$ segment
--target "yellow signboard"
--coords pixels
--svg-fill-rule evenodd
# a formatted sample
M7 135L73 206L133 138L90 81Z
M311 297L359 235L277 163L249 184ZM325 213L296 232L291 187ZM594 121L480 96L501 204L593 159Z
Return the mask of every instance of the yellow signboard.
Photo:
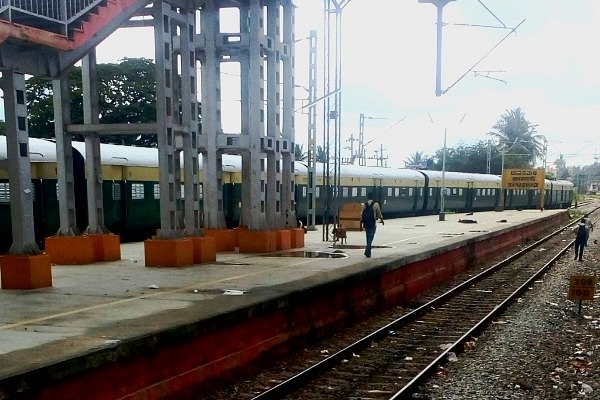
M594 298L596 283L596 276L571 276L570 281L568 297L569 300L593 300Z
M536 189L543 190L545 181L545 172L543 168L539 168L537 169L507 169L503 170L502 179L502 185L503 189Z

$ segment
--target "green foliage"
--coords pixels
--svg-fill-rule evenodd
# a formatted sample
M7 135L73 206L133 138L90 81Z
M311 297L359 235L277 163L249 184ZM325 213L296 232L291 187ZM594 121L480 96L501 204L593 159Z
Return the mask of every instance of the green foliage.
M496 130L488 133L494 138L504 154L504 168L530 168L535 165L535 161L539 158L543 158L545 153L545 136L537 134L536 129L537 125L532 125L526 118L520 107L513 110L507 110L492 128Z
M316 162L325 163L327 160L327 154L322 146L317 146L316 152L315 159Z
M446 149L446 159L445 166L447 171L479 173L483 174L487 173L488 151L490 155L490 173L500 174L501 164L501 155L496 147L492 145L489 141L480 141L473 145L459 144L458 147ZM443 158L443 149L439 149L436 153L435 157L437 160L432 169L442 170Z
M296 161L302 161L307 159L308 157L308 153L305 153L303 150L303 145L297 144L296 142L294 152L294 156Z
M428 156L424 156L422 151L416 151L416 152L412 154L404 161L407 168L418 167L420 167L427 160Z
M156 120L156 90L155 67L151 60L143 58L126 58L117 64L101 64L97 65L99 100L99 117L100 123L141 123L152 122ZM31 77L26 83L28 110L29 133L30 137L47 138L54 138L54 119L52 81ZM69 72L68 79L70 96L69 100L72 124L83 124L83 108L81 67L74 67ZM152 134L146 135L121 135L101 136L103 142L143 146L156 146L156 136Z

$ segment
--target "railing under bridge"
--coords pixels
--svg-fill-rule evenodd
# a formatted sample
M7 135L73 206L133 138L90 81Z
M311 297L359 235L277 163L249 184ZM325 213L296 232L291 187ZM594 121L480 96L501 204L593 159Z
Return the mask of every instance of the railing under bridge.
M88 13L96 7L104 4L108 0L0 0L0 18L12 22L50 31L61 34L66 35L73 29L79 28L84 17Z

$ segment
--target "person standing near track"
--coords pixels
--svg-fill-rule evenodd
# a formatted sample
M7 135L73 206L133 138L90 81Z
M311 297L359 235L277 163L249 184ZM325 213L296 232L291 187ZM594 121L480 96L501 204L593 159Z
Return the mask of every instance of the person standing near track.
M589 234L593 231L593 224L590 217L589 218L589 214L585 214L583 218L585 221L585 222L587 229L587 235L586 242L585 246L587 247L589 238Z
M360 222L361 230L365 229L366 239L366 243L364 255L369 259L371 256L372 242L375 236L377 219L378 218L384 226L384 222L380 207L378 203L374 201L373 193L369 192L367 195L367 202L363 204L361 215L361 220Z
M576 236L574 244L574 260L582 261L582 259L584 248L587 244L587 240L589 235L589 232L585 217L579 221L579 223L573 228L573 232Z

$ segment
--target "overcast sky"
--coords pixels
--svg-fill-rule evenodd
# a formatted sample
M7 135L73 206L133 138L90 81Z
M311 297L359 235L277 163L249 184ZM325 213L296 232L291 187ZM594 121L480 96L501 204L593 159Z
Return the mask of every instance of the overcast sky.
M600 152L597 130L600 113L600 64L596 42L600 35L600 3L596 0L454 0L444 7L441 89L447 92L438 98L435 94L436 46L436 8L431 4L422 4L415 0L350 0L342 13L342 140L358 136L360 113L368 115L364 129L367 157L382 148L388 164L395 167L403 167L406 159L419 150L430 156L443 145L445 130L449 147L490 139L487 134L505 111L521 107L526 117L548 141L548 165L563 154L568 165L589 165ZM125 57L153 57L151 29L121 29L98 47L98 62L114 62ZM306 37L311 29L318 30L319 60L324 61L323 0L303 0L296 2L296 38ZM306 41L300 41L296 48L296 84L306 86L308 46ZM296 143L306 144L306 116L297 114ZM223 123L226 131L235 131L239 123L230 118ZM320 115L316 143L322 144L322 120ZM323 96L323 78L319 74L318 95ZM233 95L223 103L238 103L239 95ZM514 34L500 26L513 27L521 24ZM307 94L299 89L295 97L300 98ZM484 25L492 28L465 25Z

